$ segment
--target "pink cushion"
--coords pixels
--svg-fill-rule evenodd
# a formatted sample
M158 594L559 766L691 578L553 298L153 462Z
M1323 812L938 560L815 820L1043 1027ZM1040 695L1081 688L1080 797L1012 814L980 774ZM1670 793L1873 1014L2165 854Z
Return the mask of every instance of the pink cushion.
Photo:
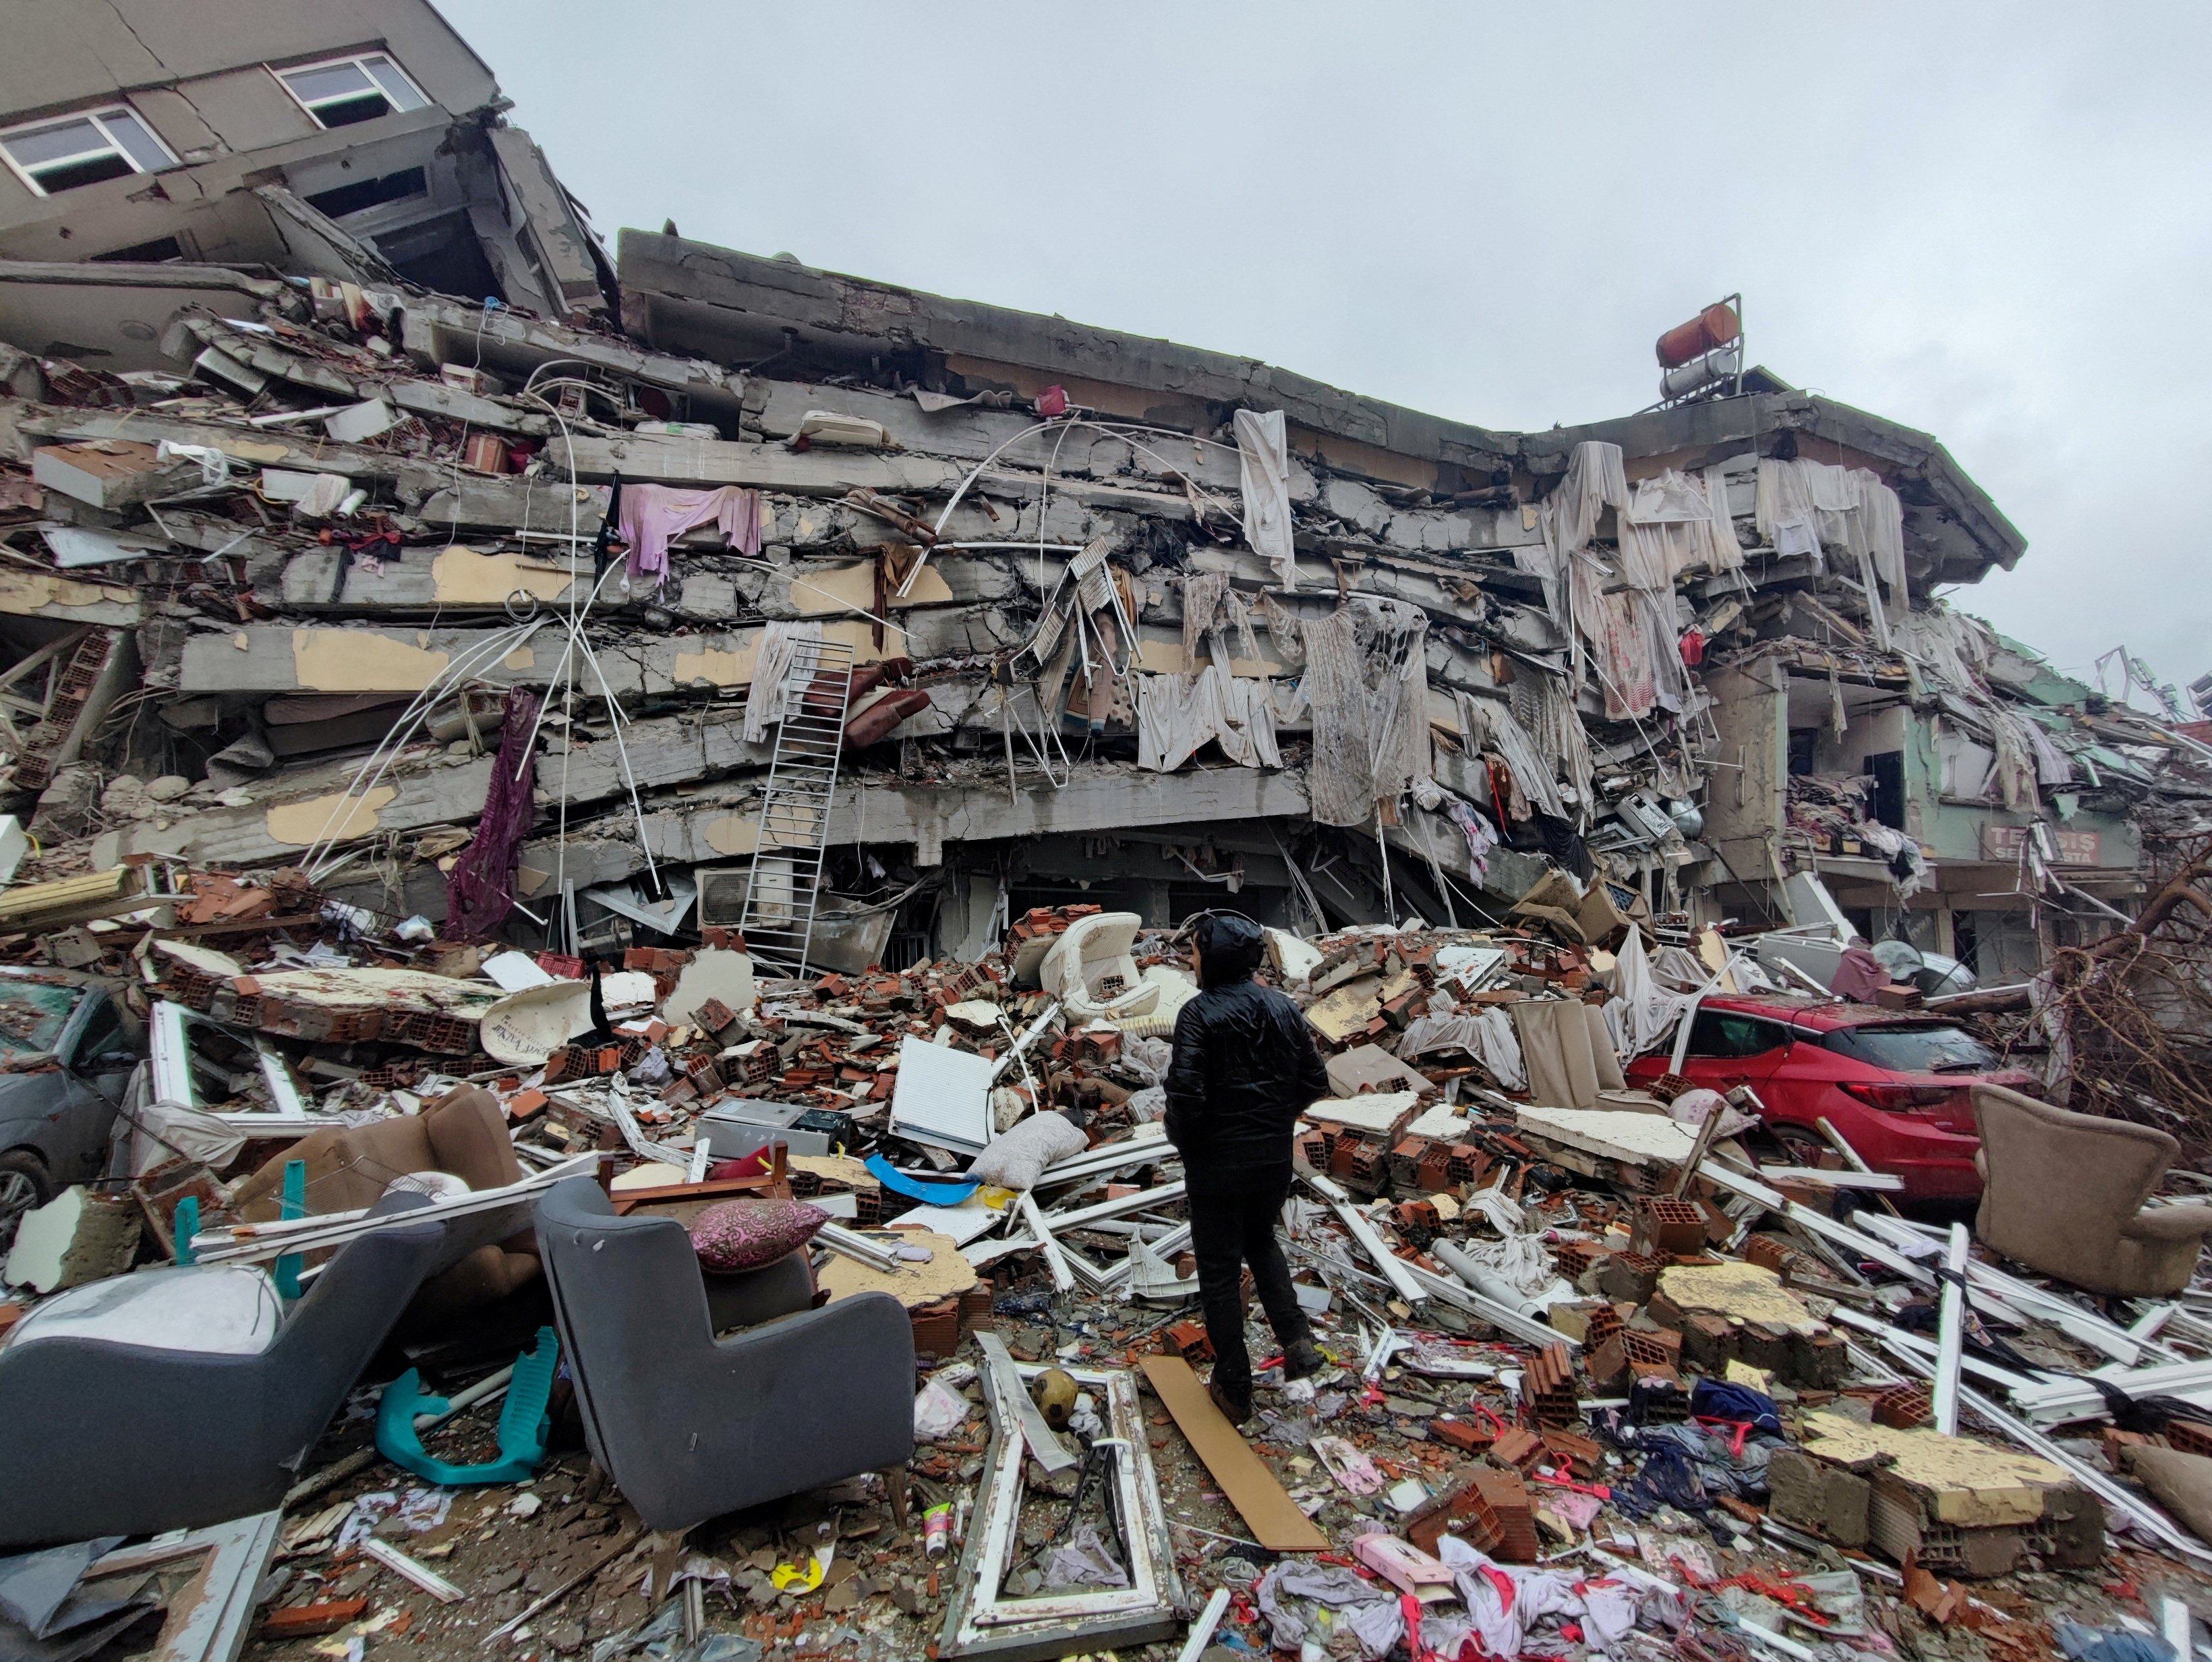
M702 1269L720 1274L763 1269L801 1247L830 1220L823 1209L801 1201L741 1198L718 1203L698 1214L689 1231Z

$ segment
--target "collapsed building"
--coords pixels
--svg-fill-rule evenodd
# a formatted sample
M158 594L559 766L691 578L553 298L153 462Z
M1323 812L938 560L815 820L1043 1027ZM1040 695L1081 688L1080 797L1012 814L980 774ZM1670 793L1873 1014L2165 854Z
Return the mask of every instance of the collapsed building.
M2153 1611L2184 1654L2212 1529L2212 1305L2193 1273L2209 1230L2165 1122L2203 1148L2212 851L2205 735L2109 701L1957 608L1953 595L2023 557L2026 540L1936 440L1747 366L1739 307L1718 303L1661 341L1661 403L1582 428L1497 432L1378 402L1249 360L627 229L610 258L477 58L429 6L165 8L13 8L0 124L0 1076L76 1141L0 1147L0 1398L16 1424L93 1424L0 1450L10 1549L86 1537L78 1604L164 1615L163 1655L230 1662L245 1646L484 1643L732 1662L788 1641L802 1654L1048 1656L1207 1640L1351 1654L1735 1656L1946 1649L1941 1627L2038 1658L2066 1623ZM1285 1379L1252 1441L1207 1403L1182 1160L1160 1121L1194 916L1224 908L1267 925L1265 968L1318 1040L1331 1093L1300 1116L1288 1251L1332 1363L1320 1395ZM1767 1042L1835 1059L1864 1123L1941 1144L1937 1160L1771 1117L1737 1060ZM169 1415L144 1447L108 1437L67 1348L151 1330L98 1388ZM228 1286L253 1306L191 1395L143 1355L204 1344ZM1890 1207L1982 1189L1979 1248ZM759 1202L811 1215L759 1258L720 1208ZM227 1412L283 1379L297 1419ZM374 1433L338 1410L366 1379L379 1391Z
M442 857L484 808L497 700L518 687L544 698L538 812L520 849L517 898L545 942L628 939L680 874L708 923L736 923L751 874L775 723L746 698L759 665L826 651L873 688L847 728L820 848L824 951L851 967L959 953L1027 906L1097 898L1163 923L1225 898L1267 923L1498 918L1551 866L1613 883L1679 928L1729 917L1793 923L1786 878L1816 872L1856 927L2021 979L2075 913L2039 906L2022 850L2108 908L2138 891L2134 808L2202 754L2193 744L2089 693L1933 595L2017 562L2025 540L1933 439L1754 373L1749 389L1571 430L1494 433L1362 399L1245 361L626 231L616 262L625 335L393 285L384 267L283 280L143 264L0 264L15 454L31 466L12 538L70 575L8 580L23 649L89 625L72 654L153 706L126 725L98 695L61 734L27 733L15 781L50 848L90 831L107 780L185 779L176 807L104 818L82 851L94 867L149 854L240 868L387 855L348 876L349 898L395 916L443 916ZM221 281L257 315L228 317L187 284Z

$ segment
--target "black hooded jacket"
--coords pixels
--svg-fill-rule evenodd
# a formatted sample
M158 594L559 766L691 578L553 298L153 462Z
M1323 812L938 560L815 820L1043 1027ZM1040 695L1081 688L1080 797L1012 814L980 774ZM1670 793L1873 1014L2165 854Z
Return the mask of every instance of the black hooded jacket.
M1265 947L1262 930L1249 920L1231 913L1202 919L1198 927L1201 989L1178 1013L1173 1039L1174 1056L1164 1081L1166 1133L1183 1158L1187 1182L1192 1193L1243 1188L1289 1174L1296 1122L1307 1105L1330 1094L1325 1067L1302 1014L1290 998L1251 979Z

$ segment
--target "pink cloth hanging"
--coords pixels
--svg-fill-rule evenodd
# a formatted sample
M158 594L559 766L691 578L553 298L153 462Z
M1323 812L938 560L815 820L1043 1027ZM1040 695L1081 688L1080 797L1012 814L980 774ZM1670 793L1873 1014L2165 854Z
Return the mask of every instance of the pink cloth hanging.
M671 541L688 530L713 521L732 547L747 557L757 557L762 546L761 496L757 490L731 486L706 490L680 490L658 484L623 483L618 529L629 546L628 571L632 581L649 574L656 587L665 586L669 568L668 551Z

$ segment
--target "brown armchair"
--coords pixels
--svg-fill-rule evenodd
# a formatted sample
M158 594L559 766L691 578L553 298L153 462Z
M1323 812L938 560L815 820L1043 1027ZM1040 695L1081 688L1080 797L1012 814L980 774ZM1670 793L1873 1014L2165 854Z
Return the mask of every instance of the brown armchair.
M496 1097L479 1087L463 1086L425 1105L419 1114L313 1133L269 1160L236 1186L233 1207L247 1221L267 1221L279 1216L284 1166L294 1159L307 1162L307 1210L310 1215L369 1207L397 1176L435 1171L451 1173L477 1191L520 1182L524 1175ZM407 1312L410 1321L425 1321L482 1306L519 1289L541 1271L528 1201L512 1208L453 1221L447 1231L449 1245ZM501 1229L501 1238L486 1239L492 1227Z
M2091 1291L2129 1298L2172 1297L2188 1284L2205 1236L2212 1233L2212 1205L2183 1204L2144 1209L2144 1204L2179 1150L2176 1139L2162 1131L2128 1122L2063 1111L2003 1087L1978 1084L1971 1093L1983 1143L1975 1161L1984 1184L1975 1234L1988 1247L2030 1268Z

